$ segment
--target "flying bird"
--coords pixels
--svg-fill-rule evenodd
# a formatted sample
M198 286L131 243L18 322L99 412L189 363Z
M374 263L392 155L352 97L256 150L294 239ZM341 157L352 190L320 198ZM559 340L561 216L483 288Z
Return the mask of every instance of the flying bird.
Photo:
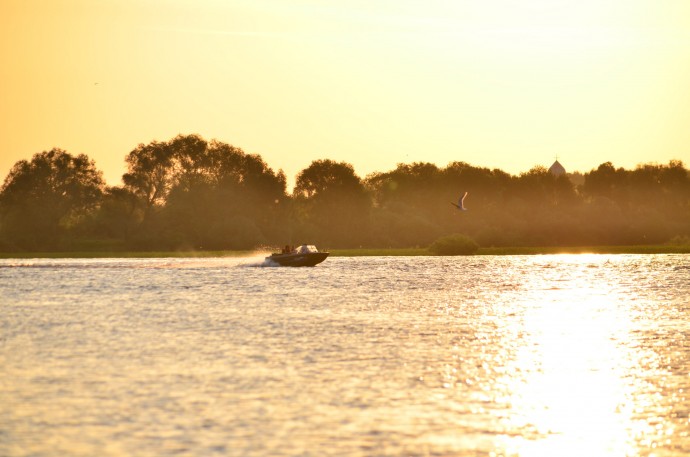
M468 192L465 192L459 199L457 204L452 202L450 203L454 206L459 210L464 211L468 210L466 209L464 205L464 201L468 194Z

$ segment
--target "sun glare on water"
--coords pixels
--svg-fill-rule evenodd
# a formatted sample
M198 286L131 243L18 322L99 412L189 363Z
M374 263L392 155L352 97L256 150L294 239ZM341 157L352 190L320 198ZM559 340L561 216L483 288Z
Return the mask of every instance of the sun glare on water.
M654 388L634 375L640 370L638 363L655 357L630 345L632 317L616 298L615 292L609 290L604 277L600 283L583 282L578 273L587 268L605 268L602 256L560 256L571 265L572 276L561 287L555 286L552 280L535 279L531 287L543 290L544 301L532 304L525 313L517 331L523 334L506 387L513 413L510 420L513 428L533 431L534 440L524 433L518 438L508 436L505 441L506 455L530 456L635 455L638 445L637 438L665 432L663 422L655 425L635 418L635 407L654 403Z

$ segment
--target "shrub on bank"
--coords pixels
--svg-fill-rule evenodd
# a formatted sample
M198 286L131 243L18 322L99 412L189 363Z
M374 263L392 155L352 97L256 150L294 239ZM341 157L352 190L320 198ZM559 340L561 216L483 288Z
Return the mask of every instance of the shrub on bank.
M690 246L690 237L686 236L676 235L676 236L669 240L666 244L672 246Z
M471 255L477 252L479 245L471 238L465 235L459 234L454 234L439 238L429 246L429 250L436 255Z

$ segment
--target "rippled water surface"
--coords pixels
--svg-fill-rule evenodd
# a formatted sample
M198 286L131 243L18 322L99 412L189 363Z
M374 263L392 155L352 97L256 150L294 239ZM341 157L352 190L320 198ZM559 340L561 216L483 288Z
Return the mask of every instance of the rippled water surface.
M559 256L330 258L318 267L290 269L263 266L261 259L188 259L0 260L0 456L303 456L344 455L419 456L488 455L553 456L677 456L690 454L690 255L567 255Z

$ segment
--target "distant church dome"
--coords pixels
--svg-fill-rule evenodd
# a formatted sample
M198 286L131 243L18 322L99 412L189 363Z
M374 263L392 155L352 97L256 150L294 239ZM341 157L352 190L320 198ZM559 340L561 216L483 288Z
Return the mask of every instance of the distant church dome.
M556 160L551 166L548 171L555 176L559 176L565 174L566 172L565 168L560 164L558 160Z

